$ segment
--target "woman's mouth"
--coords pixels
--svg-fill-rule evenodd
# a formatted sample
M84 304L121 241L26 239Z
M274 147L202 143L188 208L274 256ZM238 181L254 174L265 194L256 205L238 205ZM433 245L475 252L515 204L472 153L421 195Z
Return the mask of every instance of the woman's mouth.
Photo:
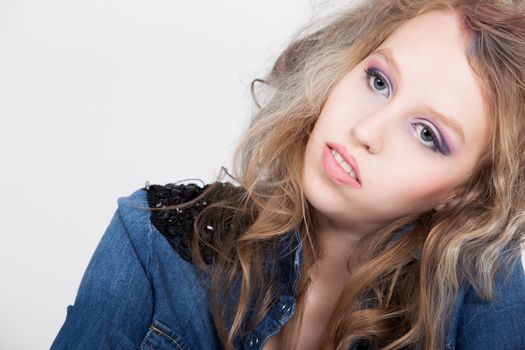
M351 176L357 181L357 179L355 173L352 168L343 158L335 149L331 149L331 153L337 161L342 168Z
M337 182L357 188L361 187L357 165L354 159L347 153L342 145L334 144L329 144L324 146L323 155L323 165L325 170L330 177Z

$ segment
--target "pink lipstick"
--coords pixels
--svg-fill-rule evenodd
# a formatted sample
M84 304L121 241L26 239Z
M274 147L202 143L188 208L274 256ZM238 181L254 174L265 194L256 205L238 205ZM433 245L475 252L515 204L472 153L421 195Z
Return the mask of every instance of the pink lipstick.
M361 180L356 160L348 153L343 145L334 143L329 143L324 146L322 158L323 166L328 175L336 182L356 188L361 188ZM344 170L343 166L347 168L351 166L351 171ZM355 178L351 175L352 171L355 175Z

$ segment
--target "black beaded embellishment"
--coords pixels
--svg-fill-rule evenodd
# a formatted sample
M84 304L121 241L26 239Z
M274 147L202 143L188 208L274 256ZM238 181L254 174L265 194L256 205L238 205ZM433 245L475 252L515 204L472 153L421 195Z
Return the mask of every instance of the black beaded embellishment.
M203 199L188 207L158 211L151 211L150 219L152 223L161 233L182 258L191 262L191 253L190 244L193 233L193 227L195 219L201 210L208 205L208 201ZM208 184L203 187L193 183L185 184L175 184L171 183L164 185L148 185L144 188L147 192L148 203L150 208L159 208L187 202L195 198L210 185ZM212 261L211 253L204 244L200 244L201 252L206 265ZM214 228L209 225L205 227L206 232L201 233L204 240L210 239Z

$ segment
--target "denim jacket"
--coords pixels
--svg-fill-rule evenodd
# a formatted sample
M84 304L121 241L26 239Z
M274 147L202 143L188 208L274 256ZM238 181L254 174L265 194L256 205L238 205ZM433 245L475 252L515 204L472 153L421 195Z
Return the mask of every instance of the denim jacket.
M223 349L216 332L209 309L207 283L200 276L196 268L184 255L184 249L179 249L184 242L170 241L154 219L151 211L140 209L153 206L148 197L149 185L125 197L118 198L118 208L96 249L83 276L74 304L67 307L66 319L50 349L154 349L158 350L177 349L206 350ZM521 262L516 260L510 280L496 279L494 299L490 302L485 302L478 298L472 287L464 287L454 305L454 312L446 334L446 348L479 350L496 349L518 350L525 349L525 276ZM292 252L279 261L279 300L268 312L252 333L242 339L236 338L234 342L236 349L262 349L266 341L279 330L293 316L295 309L295 289L299 276L302 254L302 250L298 229L289 232L290 245L284 247ZM363 348L354 343L350 349Z

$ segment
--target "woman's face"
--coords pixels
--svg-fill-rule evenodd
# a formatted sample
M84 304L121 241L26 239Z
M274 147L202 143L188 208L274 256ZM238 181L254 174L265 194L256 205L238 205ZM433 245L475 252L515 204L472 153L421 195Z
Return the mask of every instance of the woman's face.
M337 227L366 230L400 217L428 211L451 198L456 187L468 179L478 158L485 150L488 133L488 116L482 98L481 87L467 60L465 34L454 12L431 11L407 21L388 37L378 49L345 75L333 88L320 114L306 147L303 177L306 197L316 212ZM348 165L339 166L338 155L333 156L329 148L337 148L345 159L353 158L358 170L358 184L348 173Z

